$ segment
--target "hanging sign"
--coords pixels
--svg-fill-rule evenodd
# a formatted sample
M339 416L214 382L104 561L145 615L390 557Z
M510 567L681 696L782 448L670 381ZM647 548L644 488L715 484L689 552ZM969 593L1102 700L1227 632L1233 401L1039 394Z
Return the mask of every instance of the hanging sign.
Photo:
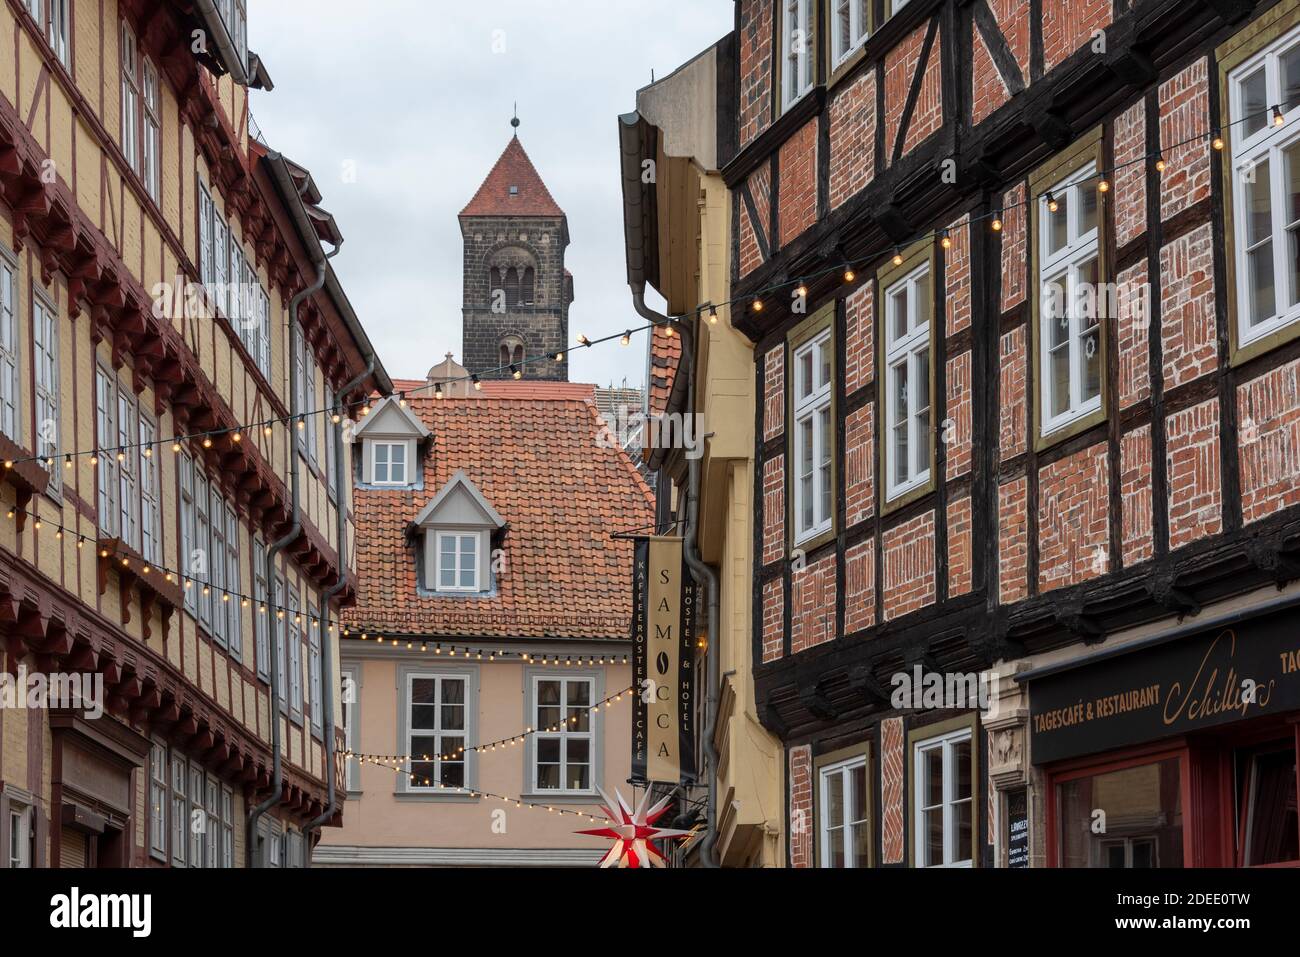
M682 539L673 537L650 537L636 541L634 574L633 661L634 697L632 729L632 781L675 784L695 781L694 664L696 589L684 560Z

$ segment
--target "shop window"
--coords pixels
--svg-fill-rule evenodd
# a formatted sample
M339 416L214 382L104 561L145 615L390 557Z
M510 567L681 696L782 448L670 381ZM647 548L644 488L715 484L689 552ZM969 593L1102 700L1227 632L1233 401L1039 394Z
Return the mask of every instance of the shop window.
M1105 868L1183 867L1183 818L1180 759L1173 757L1130 767L1084 775L1057 784L1061 866Z
M1256 866L1300 861L1300 833L1297 828L1297 793L1296 748L1292 741L1267 747L1238 752L1235 764L1239 772L1238 801L1241 817L1239 863L1245 866Z

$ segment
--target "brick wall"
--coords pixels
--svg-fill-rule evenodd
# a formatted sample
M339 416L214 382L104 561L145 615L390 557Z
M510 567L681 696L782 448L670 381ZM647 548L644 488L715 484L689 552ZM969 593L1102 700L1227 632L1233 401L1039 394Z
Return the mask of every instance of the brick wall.
M884 67L885 121L885 139L886 161L892 154L903 112L924 45L928 24L922 24L886 54ZM925 74L903 141L903 156L942 126L943 119L940 35L936 34L928 59L924 66Z
M785 405L784 359L785 351L782 346L768 351L764 357L764 393L763 434L764 442L783 434Z
M876 84L874 71L866 71L849 83L836 89L829 106L829 145L830 155L829 202L834 209L868 185L874 177L876 114Z
M946 470L948 481L969 471L972 464L972 438L973 434L972 411L972 359L970 351L965 351L946 362L946 407L947 417L940 435L945 443L947 460Z
M1110 194L1114 210L1116 246L1121 249L1146 230L1146 196L1147 168L1145 163L1137 162L1146 152L1145 125L1145 101L1139 100L1117 116L1114 123L1114 188Z
M746 276L764 262L753 221L750 215L748 206L737 193L736 200L739 205L739 216L740 220L739 229L739 253L738 270L741 277Z
M782 144L779 150L778 163L780 172L779 213L780 246L784 247L817 221L817 139L818 121L814 119L809 121Z
M880 722L881 738L880 770L881 788L881 864L894 864L903 862L906 839L904 806L905 748L904 723L902 718L886 718Z
M1204 136L1212 125L1209 112L1208 70L1207 59L1201 58L1162 84L1158 90L1161 147L1168 166L1161 180L1161 217L1165 220L1198 202L1209 198L1211 193L1211 146Z
M1154 554L1151 429L1149 425L1144 425L1124 435L1121 439L1120 451L1121 457L1120 485L1121 499L1121 545L1123 562L1126 567L1151 558Z
M868 404L847 415L845 422L845 440L844 463L846 510L846 526L850 527L874 514L875 491L874 486L874 469L876 450L874 435L874 405Z
M1264 518L1283 508L1300 504L1300 360L1295 360L1239 386L1237 392L1240 473L1243 519L1247 524Z
M883 616L887 621L916 611L935 602L935 516L933 511L927 511L912 519L889 529L883 534Z
M953 597L970 592L972 588L973 554L972 549L972 512L971 499L967 494L947 502L948 568L948 596Z
M810 745L803 745L789 749L789 769L790 865L797 868L809 868L815 865L814 851L812 758Z
M1002 288L1001 309L1005 312L1025 300L1027 260L1026 233L1025 186L1023 182L1003 195L1003 221L1001 257Z
M1106 444L1100 443L1054 462L1039 470L1039 513L1038 517L1039 587L1043 592L1097 577L1109 571L1109 526L1108 521L1109 477Z
M833 639L836 628L836 590L837 556L834 551L802 568L793 570L791 576L791 653L795 654Z
M1217 336L1215 312L1212 227L1207 223L1163 247L1161 251L1161 328L1164 388L1169 389L1211 372L1217 367Z
M998 522L999 550L999 600L1005 604L1011 604L1028 596L1028 520L1027 516L1028 480L1022 476L999 485L998 494L999 505Z
M848 395L871 383L874 372L874 283L868 281L846 298L845 388Z
M1111 22L1111 0L1042 0L1042 29L1044 53L1044 69L1050 70L1084 44L1090 41L1095 30L1100 30Z
M1220 435L1217 400L1210 400L1166 417L1166 445L1168 469L1169 546L1173 549L1222 530L1221 505Z
M738 17L739 61L739 126L740 145L743 149L770 124L772 105L772 38L774 5L771 0L740 0Z
M768 244L770 254L771 204L771 165L765 161L746 179L748 191L753 201L755 219L750 217L749 204L738 193L735 200L740 204L741 224L739 271L742 277L764 262L763 251L759 236Z
M776 455L763 463L763 527L761 563L766 565L781 559L785 552L785 488L784 455Z
M973 121L976 125L1009 99L1009 91L1005 80L993 61L981 32L972 21L972 60L971 97ZM989 0L987 5L1018 65L1022 80L1029 77L1030 34L1029 5L1021 0Z
M999 405L1000 413L999 446L1003 460L1008 460L1026 450L1028 419L1028 402L1026 378L1027 356L1027 332L1023 325L1002 335L1000 341L1000 366Z
M875 539L867 539L845 550L845 611L844 634L849 635L875 624Z
M1150 320L1147 261L1143 259L1119 274L1117 280L1118 293L1117 298L1118 405L1123 409L1150 398L1150 369L1149 336Z
M770 662L783 656L783 637L784 601L783 582L779 577L764 583L762 590L762 662Z
M970 224L968 215L964 215L947 226L952 246L944 252L944 283L946 291L944 303L946 334L950 336L969 326L971 319L971 277Z

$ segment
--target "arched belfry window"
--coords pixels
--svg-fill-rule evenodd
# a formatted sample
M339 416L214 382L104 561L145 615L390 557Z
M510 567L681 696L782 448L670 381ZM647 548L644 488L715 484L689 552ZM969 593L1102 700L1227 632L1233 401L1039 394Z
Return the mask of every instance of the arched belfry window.
M507 306L513 307L519 304L519 275L518 270L514 267L510 267L505 271L504 284L505 298Z
M500 365L504 367L513 364L519 367L522 372L525 354L523 341L519 336L511 335L501 339L499 346L499 355Z
M510 246L497 250L491 254L488 261L489 277L489 300L492 304L501 303L507 309L534 305L536 301L536 261L532 253L524 247Z
M520 299L519 301L521 305L534 305L535 279L535 270L532 266L524 268L520 289Z

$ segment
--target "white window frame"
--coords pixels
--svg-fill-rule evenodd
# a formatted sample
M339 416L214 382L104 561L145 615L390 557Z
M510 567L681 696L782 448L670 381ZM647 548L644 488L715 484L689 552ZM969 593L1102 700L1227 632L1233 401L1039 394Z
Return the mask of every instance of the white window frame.
M833 479L834 461L830 451L833 447L835 423L832 413L832 397L835 379L832 330L828 329L793 350L793 399L792 403L793 433L792 475L794 512L794 543L798 544L829 530L833 527L835 487ZM813 504L811 525L805 522L805 479L809 480ZM811 441L811 472L806 476L801 473L806 444ZM801 374L805 357L809 359L810 379L805 383ZM829 362L827 382L817 383L817 377ZM823 474L831 472L831 481L824 483ZM822 496L824 484L829 484L829 495Z
M69 0L47 0L48 20L46 27L46 35L49 43L59 61L70 71L72 66L69 38L70 29L69 8ZM38 1L36 10L40 10Z
M1054 252L1050 251L1050 229L1052 213L1045 197L1039 200L1039 267L1039 354L1041 435L1049 435L1100 409L1102 402L1100 381L1097 395L1085 398L1083 392L1086 355L1082 340L1095 329L1098 353L1102 348L1102 311L1105 298L1097 288L1089 292L1083 288L1080 267L1092 259L1097 261L1097 277L1101 278L1100 241L1101 207L1098 195L1096 223L1086 234L1081 232L1081 187L1085 185L1095 189L1096 166L1088 164L1048 190L1055 200L1066 203L1067 233L1065 246ZM1054 301L1062 305L1068 316L1069 383L1070 395L1067 410L1057 415L1051 414L1051 324L1059 320L1048 306ZM1060 276L1064 270L1066 288L1057 294L1049 293L1049 279ZM1083 306L1090 304L1092 316L1085 316Z
M975 849L978 845L978 806L975 799L976 787L974 742L971 729L967 727L920 741L913 744L913 799L914 861L916 867L972 867ZM943 819L943 862L927 866L922 863L926 850L926 834L924 824L924 811L929 808L923 804L925 767L923 759L926 752L942 748L943 782L942 804L933 807L942 807ZM971 773L970 792L966 798L956 798L954 788L956 767L954 746L963 742L971 744ZM963 803L969 803L971 816L971 858L956 860L957 831L954 807Z
M138 409L136 397L117 383L117 432L113 446L109 454L115 463L114 470L118 480L118 503L119 507L118 532L120 539L133 548L140 549L140 501L136 462L136 451L130 447L138 440Z
M207 556L209 593L211 608L210 631L215 642L222 648L227 648L228 607L229 602L226 578L227 564L226 551L226 523L225 506L221 496L219 482L215 480L209 484L208 533L209 551Z
M96 423L98 446L97 456L98 527L105 536L118 536L120 527L119 490L117 475L117 461L110 444L117 435L117 420L118 410L116 377L101 365L96 365Z
M1237 311L1237 337L1239 347L1253 343L1300 319L1300 281L1293 290L1289 288L1293 267L1288 266L1288 233L1300 246L1300 220L1286 223L1285 168L1283 153L1300 139L1300 101L1284 103L1280 72L1280 58L1300 43L1300 27L1281 37L1231 71L1227 80L1232 125L1234 257ZM1251 322L1248 246L1249 204L1247 186L1255 180L1257 164L1268 160L1270 204L1269 240L1272 250L1274 308L1272 314L1256 323ZM1260 129L1247 130L1242 81L1262 67L1265 71L1266 108L1281 107L1285 124L1275 127L1271 114L1262 116Z
M242 614L241 601L242 585L240 571L239 548L240 530L238 515L227 502L224 507L226 529L225 534L225 551L224 560L226 564L225 586L230 599L224 602L227 614L227 649L232 658L236 660L242 660L243 651L242 638Z
M55 460L59 453L59 434L61 430L59 381L60 375L59 314L53 303L44 295L34 289L32 299L32 332L36 434L34 444L37 455ZM57 496L62 486L62 471L55 463L48 466L50 492ZM53 435L46 438L45 422L53 423Z
M480 533L473 531L449 531L435 530L434 550L435 572L434 578L435 592L457 592L472 593L481 591L480 584ZM455 539L453 576L454 585L444 585L442 581L443 562L442 543L444 539ZM471 539L473 543L473 583L469 586L461 585L461 572L464 571L462 546L465 539Z
M228 869L234 868L234 843L233 839L234 823L234 799L233 790L229 787L221 785L221 866Z
M205 805L206 813L204 837L204 858L206 868L216 868L220 866L222 824L221 819L221 786L219 780L207 774L205 778Z
M356 666L346 666L341 669L340 692L340 702L341 722L345 740L345 749L353 754L358 753L360 748L360 700L361 669ZM350 757L345 760L344 770L345 790L350 793L360 791L360 761L355 757Z
M809 92L815 84L816 58L816 0L781 0L782 4L782 46L781 103L783 112L789 109ZM796 36L794 31L801 31L803 36Z
M271 625L270 621L273 611L267 607L269 600L269 592L266 574L266 560L265 547L260 540L254 538L252 548L253 575L255 608L253 614L255 639L256 673L263 682L270 684L270 643Z
M402 487L411 484L407 477L410 467L408 442L404 440L370 440L371 484L376 486L393 487ZM402 457L401 467L402 475L400 480L392 479L395 465L392 452L393 448L400 448ZM385 480L379 480L380 448L385 449L385 459L383 463L385 470Z
M183 579L184 605L194 617L198 617L198 589L193 583L191 564L192 556L195 549L195 538L197 530L197 514L194 492L194 463L188 452L181 452L178 470L178 477L180 508L180 567Z
M278 671L278 679L276 686L279 710L284 713L288 713L288 659L287 655L288 635L288 614L282 606L287 604L285 598L287 591L283 577L278 572L274 579L271 604L274 617L274 628L273 632Z
M189 840L189 867L201 868L210 866L205 857L206 808L204 803L205 791L205 773L201 766L192 762L189 766L189 804L187 813L186 828ZM205 830L194 831L193 822L201 820L205 822Z
M31 806L11 798L8 806L10 846L4 850L6 866L12 869L27 869L32 867L32 810Z
M832 66L837 67L849 58L866 40L870 34L871 0L832 0L831 17L831 36ZM848 14L847 35L845 35L844 14Z
M869 867L870 859L861 862L856 859L856 849L852 836L854 827L865 824L870 832L871 824L869 813L870 770L866 754L860 754L851 758L821 767L818 774L818 810L817 815L820 862L822 867L830 867L832 840L838 839L841 843L846 868ZM852 807L851 773L861 767L866 777L866 786L863 795L862 817L850 820ZM830 806L830 788L840 786L845 818L840 825L833 829L828 826L827 810ZM831 780L838 775L838 781Z
M138 429L140 446L137 450L141 507L140 514L140 545L142 558L155 565L160 562L162 553L161 493L160 474L157 456L152 453L157 435L157 429L152 420L144 414L139 414Z
M134 33L126 21L122 20L119 25L121 88L121 148L130 168L139 176L142 170L141 149L141 109L142 93L140 89L138 44Z
M594 677L546 673L532 675L530 726L536 729L533 736L530 766L530 784L533 793L558 794L595 794L597 758L596 729L598 714L592 710L596 703L596 682ZM568 744L569 740L586 740L588 744L588 787L584 789L573 789L563 786L567 780L568 760ZM539 778L540 754L541 741L559 741L561 788L542 788ZM557 682L560 686L559 706L561 731L551 731L543 727L540 716L540 687L542 682ZM568 684L586 684L588 704L570 706L567 702ZM586 731L570 731L569 712L586 712L587 726Z
M19 290L19 268L17 262L11 259L6 249L0 246L0 431L21 446L21 420L20 415L22 392L19 377L20 360L18 331L20 325L18 296Z
M171 801L168 779L170 766L168 749L166 745L152 740L151 745L150 772L150 852L152 856L163 861L167 861L168 821L168 813Z
M308 699L311 706L311 725L313 733L318 737L323 735L322 686L322 646L320 633L321 627L316 606L309 603L307 624L309 665Z
M149 57L142 59L141 89L142 115L141 131L142 149L141 174L147 193L157 204L161 196L161 89L159 72Z
M215 282L214 270L215 228L215 205L211 194L206 184L200 179L198 183L199 198L198 205L199 222L198 226L200 282L208 291L209 299L216 297L211 285Z
M211 502L210 483L196 460L194 471L194 496L196 520L194 534L193 550L203 553L205 567L202 578L195 576L191 567L190 572L192 587L197 593L198 619L208 632L212 633L212 613L213 593L211 589L213 561L211 545L211 519L210 510Z
M187 762L180 754L173 752L170 758L171 844L171 862L173 866L183 867L187 865L189 841L190 821L188 794L189 771Z
M286 612L286 628L288 636L288 669L290 705L290 718L301 724L303 714L302 636L300 623L295 623L293 619L301 615L301 606L298 591L295 587L289 591L288 600L289 608Z
M470 676L466 674L429 671L418 671L405 674L403 706L405 710L405 731L404 752L411 757L404 770L403 778L405 791L417 793L448 792L453 793L465 791L469 781L469 749L475 743L469 739L472 719L471 709L474 705ZM417 680L436 680L436 689L434 702L435 728L413 728L413 682ZM443 687L446 682L458 682L463 685L462 700L462 729L443 729ZM442 767L446 763L462 765L462 787L444 787L436 783L442 780ZM448 737L461 739L464 750L457 760L444 762L443 741ZM424 738L436 738L438 753L429 755L429 762L421 760L425 752L416 750L412 742L416 736ZM416 783L413 771L415 764L433 764L434 784Z
M885 334L885 413L882 431L885 444L885 473L886 501L892 501L927 483L931 476L931 458L933 454L934 400L932 385L933 363L931 334L934 302L930 264L925 262L889 286L882 297ZM900 419L896 406L896 384L900 369L906 367L908 387L924 378L929 402L924 408L915 408L914 393L908 394L906 416ZM898 448L894 433L901 424L907 431L907 477L902 481L895 481ZM907 296L907 331L898 337L892 319L892 302L900 293ZM917 290L923 282L928 286L929 315L919 316ZM924 432L926 439L926 452L922 461L920 440ZM924 366L924 377L918 374ZM922 424L922 415L928 424Z

